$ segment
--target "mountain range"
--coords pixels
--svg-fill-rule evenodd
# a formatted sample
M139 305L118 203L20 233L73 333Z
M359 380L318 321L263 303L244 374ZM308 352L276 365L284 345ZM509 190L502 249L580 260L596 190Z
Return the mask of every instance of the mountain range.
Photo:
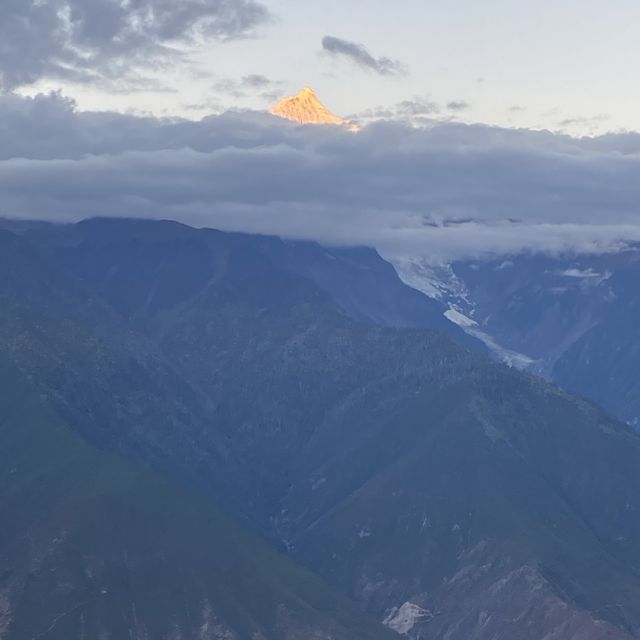
M392 266L370 248L334 249L315 244L192 228L170 222L97 219L74 225L9 225L0 234L0 362L2 375L0 505L2 522L12 523L0 531L0 638L387 638L399 634L411 639L488 640L495 638L626 640L640 636L640 435L596 406L531 373L496 362L478 335L470 335L450 320L455 300L426 295L404 283Z
M405 259L394 260L398 272L404 280L444 306L448 316L470 334L484 341L499 358L542 375L566 388L594 401L624 421L636 426L640 425L640 353L637 348L640 322L637 282L640 278L640 249L631 244L625 250L596 254L521 254L483 260L462 260L441 264Z

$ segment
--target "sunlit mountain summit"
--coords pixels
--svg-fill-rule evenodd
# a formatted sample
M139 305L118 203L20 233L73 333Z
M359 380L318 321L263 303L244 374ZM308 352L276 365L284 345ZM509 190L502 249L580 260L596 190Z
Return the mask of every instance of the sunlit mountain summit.
M330 111L319 99L314 91L310 87L305 87L296 96L288 96L284 98L270 110L271 114L302 124L326 124L344 127L351 131L359 131L360 127L357 124L339 117Z

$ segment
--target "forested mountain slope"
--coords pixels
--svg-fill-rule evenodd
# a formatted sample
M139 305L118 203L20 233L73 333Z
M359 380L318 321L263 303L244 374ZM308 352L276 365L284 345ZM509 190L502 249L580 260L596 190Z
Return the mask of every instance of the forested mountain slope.
M59 339L46 319L58 294L43 305L44 292L28 297L24 287L4 291L9 304L1 312L5 353L59 409L76 406L68 380L81 371L107 428L95 435L89 422L70 412L72 427L93 443L149 465L215 499L354 599L393 629L415 638L488 639L496 637L586 639L635 637L640 631L640 437L596 408L532 376L506 368L459 344L447 333L419 328L381 326L355 318L315 276L275 259L264 239L195 230L167 223L96 221L70 228L27 234L13 260L28 250L36 252L56 276L86 292L61 306L72 325L99 336L104 317L133 341L99 338L108 357L95 360L96 348L51 355ZM157 397L157 418L142 421L133 438L126 428L139 401L152 408ZM10 344L27 344L42 331L37 360ZM97 319L86 312L87 296L94 296L101 310ZM25 323L29 309L37 309L38 322ZM120 379L134 365L140 376ZM117 403L107 400L119 380Z

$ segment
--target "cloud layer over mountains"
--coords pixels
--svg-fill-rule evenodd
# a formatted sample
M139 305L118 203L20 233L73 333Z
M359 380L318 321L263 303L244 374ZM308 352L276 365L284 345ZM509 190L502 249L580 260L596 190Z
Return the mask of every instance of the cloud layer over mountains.
M93 216L134 216L175 219L196 225L308 238L339 244L369 243L389 254L452 256L531 249L594 248L640 238L640 134L621 134L583 140L549 133L437 122L419 129L391 121L371 124L357 134L330 127L299 127L264 113L227 113L197 122L76 111L73 103L57 94L27 98L6 94L0 97L0 216L71 221Z

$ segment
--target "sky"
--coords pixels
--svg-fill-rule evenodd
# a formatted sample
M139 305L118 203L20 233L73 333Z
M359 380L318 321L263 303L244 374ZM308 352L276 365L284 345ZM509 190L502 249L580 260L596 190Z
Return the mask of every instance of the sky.
M438 259L521 251L614 250L640 238L640 84L636 79L640 48L633 29L640 21L640 5L626 0L517 3L498 0L448 2L358 0L316 3L282 0L4 0L0 7L0 216L72 221L99 215L168 218L195 225L313 239L330 244L368 244L385 253ZM333 127L300 127L267 114L266 107L309 84L334 112L365 124L359 134Z
M419 98L445 105L454 102L467 108L442 114L462 121L567 131L579 135L640 128L640 84L637 79L640 56L636 25L640 23L640 4L632 0L540 0L534 4L506 0L459 0L452 2L425 0L326 0L321 3L292 0L264 0L265 16L239 37L226 41L208 35L189 46L191 61L177 60L143 72L158 81L158 91L116 91L94 84L47 79L22 89L26 92L61 87L76 98L82 109L109 108L196 117L230 107L264 108L275 95L294 93L309 84L331 108L343 116ZM322 39L329 36L364 45L374 58L385 57L402 64L406 73L384 75L353 63L347 56L331 55L322 49ZM242 96L229 94L224 87L244 77L261 76L274 83L267 92L255 87ZM95 0L81 0L80 5L100 4Z

